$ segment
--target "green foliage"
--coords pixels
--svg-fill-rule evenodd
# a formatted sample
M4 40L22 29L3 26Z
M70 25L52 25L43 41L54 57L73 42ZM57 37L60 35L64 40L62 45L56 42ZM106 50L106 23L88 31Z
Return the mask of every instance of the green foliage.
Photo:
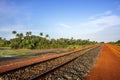
M119 40L115 42L109 42L109 44L114 44L120 46L120 40Z
M73 40L73 36L71 39L64 38L54 39L55 38L51 39L50 38L48 34L45 35L45 37L43 37L43 33L40 33L40 36L32 35L32 32L26 32L26 35L23 35L23 33L18 33L15 31L11 32L16 35L16 38L11 39L8 41L4 39L0 38L0 46L9 46L13 49L27 48L28 49L41 49L56 48L79 48L77 47L87 45L94 44L97 42L93 41L89 41L89 38L88 40L74 39Z
M120 46L120 40L119 40L114 43L119 46Z
M11 42L5 39L6 38L2 39L1 37L0 42L0 47L9 47L10 43Z

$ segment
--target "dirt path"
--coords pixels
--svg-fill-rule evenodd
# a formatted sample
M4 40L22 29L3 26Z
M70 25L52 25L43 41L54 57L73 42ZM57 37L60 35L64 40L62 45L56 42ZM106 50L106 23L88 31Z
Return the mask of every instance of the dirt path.
M94 66L93 67L89 74L87 75L86 79L89 80L120 80L120 57L114 52L116 51L109 47L113 47L112 46L105 44L102 51L101 52L98 60Z

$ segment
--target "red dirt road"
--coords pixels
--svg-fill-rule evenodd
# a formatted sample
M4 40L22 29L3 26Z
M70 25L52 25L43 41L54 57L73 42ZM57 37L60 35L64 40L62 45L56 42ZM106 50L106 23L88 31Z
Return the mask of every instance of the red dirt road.
M112 46L114 45L110 45L106 44L104 45L99 57L97 62L96 63L93 67L89 74L87 75L86 80L120 80L120 54L118 54L118 51L120 53L120 51L119 51Z

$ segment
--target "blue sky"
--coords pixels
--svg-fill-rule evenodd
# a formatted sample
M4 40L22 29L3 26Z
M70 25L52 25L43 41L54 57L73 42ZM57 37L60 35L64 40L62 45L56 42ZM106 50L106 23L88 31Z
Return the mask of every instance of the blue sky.
M3 38L9 39L13 37L12 31L15 30L19 33L24 33L28 31L32 31L32 34L39 35L40 32L43 32L45 34L49 34L51 38L61 38L59 37L69 38L73 37L78 39L79 38L84 39L88 39L98 41L104 41L106 42L111 41L115 41L120 40L120 1L118 0L0 0L0 37L5 37Z

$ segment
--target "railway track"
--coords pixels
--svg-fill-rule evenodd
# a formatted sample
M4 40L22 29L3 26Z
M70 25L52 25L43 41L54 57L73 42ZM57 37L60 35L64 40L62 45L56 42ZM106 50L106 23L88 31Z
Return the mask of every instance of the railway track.
M100 52L102 47L101 46L94 48L90 49L87 51L86 51L81 55L79 55L79 56L72 59L66 62L55 67L54 68L47 71L41 74L37 75L30 79L31 80L85 80L85 77L86 75L89 71L93 65L94 63L95 65L96 60L99 55L99 51Z
M23 67L11 70L0 74L0 78L3 80L30 80L39 79L39 78L44 76L51 72L52 72L57 69L63 66L72 62L77 59L82 55L90 50L97 48L96 47L96 46L91 48L83 50L82 50L69 54L58 57L51 59L41 62L32 64L27 66L23 66ZM98 45L97 47L99 47Z

